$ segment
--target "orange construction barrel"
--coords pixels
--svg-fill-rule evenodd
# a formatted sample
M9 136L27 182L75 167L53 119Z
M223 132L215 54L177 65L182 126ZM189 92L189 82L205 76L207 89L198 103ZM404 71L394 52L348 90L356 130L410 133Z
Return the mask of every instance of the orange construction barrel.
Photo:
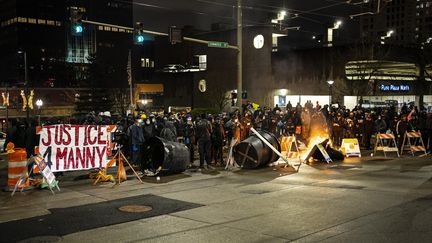
M8 180L7 185L9 189L13 189L21 176L22 176L23 173L27 173L27 159L26 150L22 148L14 148L14 152L8 154ZM23 187L28 185L19 185L19 189Z

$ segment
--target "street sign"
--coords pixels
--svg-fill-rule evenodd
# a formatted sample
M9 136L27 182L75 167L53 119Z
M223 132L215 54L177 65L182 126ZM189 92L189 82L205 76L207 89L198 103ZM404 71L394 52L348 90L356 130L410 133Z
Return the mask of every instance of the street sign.
M230 45L226 42L221 42L209 41L208 43L208 47L219 48L228 48L228 45Z

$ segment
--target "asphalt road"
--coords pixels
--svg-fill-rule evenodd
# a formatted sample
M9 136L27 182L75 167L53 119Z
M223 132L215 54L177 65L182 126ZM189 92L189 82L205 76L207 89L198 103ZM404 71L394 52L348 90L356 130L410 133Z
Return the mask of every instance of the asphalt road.
M298 173L289 168L279 168L269 167L248 171L188 171L183 174L163 177L158 181L154 178L146 178L142 185L133 177L118 186L106 183L93 186L82 172L67 173L60 180L61 191L52 196L48 190L35 190L16 194L12 199L7 192L0 192L0 223L4 224L22 222L31 219L45 218L55 210L104 203L119 199L150 195L160 198L161 206L164 200L176 200L187 205L195 205L181 210L163 210L148 217L132 217L126 222L110 224L111 220L105 220L106 224L81 230L68 231L64 234L51 230L45 235L39 235L31 242L55 242L238 242L349 242L432 242L432 156L420 157L413 157L406 155L402 158L365 157L345 159L344 163L326 164L302 165ZM14 232L5 232L6 227L0 227L1 235L20 232L20 227ZM134 201L134 204L149 204L148 200ZM84 219L89 217L83 210L78 211ZM1 167L4 172L4 161L0 161ZM169 202L163 207L173 207ZM65 228L69 219L64 218ZM4 173L0 174L4 179Z

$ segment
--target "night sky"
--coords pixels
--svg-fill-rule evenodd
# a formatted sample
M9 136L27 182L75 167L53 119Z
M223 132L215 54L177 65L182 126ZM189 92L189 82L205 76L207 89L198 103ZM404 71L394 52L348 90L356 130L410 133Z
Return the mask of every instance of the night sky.
M358 36L358 19L350 19L348 15L364 12L365 5L361 4L351 4L361 2L363 0L352 0L350 5L346 0L243 0L244 10L244 23L248 25L266 25L270 24L270 20L275 17L278 11L285 9L289 14L283 25L284 27L301 26L299 31L290 31L289 37L300 41L303 39L310 39L312 35L321 34L325 34L328 25L337 20L344 20L344 25L338 32L339 38L350 41ZM191 25L200 30L210 30L212 23L221 22L219 23L230 24L235 28L236 14L236 0L134 0L134 20L143 22L145 29L156 30L166 32L169 26L174 25L180 27L187 25Z

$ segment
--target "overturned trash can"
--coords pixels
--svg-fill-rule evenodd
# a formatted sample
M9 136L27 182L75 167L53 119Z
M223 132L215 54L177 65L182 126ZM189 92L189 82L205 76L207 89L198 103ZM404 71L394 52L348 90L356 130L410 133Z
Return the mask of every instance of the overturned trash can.
M189 149L184 144L176 142L168 141L162 138L158 137L154 137L147 140L144 144L143 159L143 163L142 167L154 171L161 167L162 168L161 173L168 173L166 174L179 173L185 171L190 161L190 156Z
M279 156L259 138L255 135L251 135L251 136L241 142L235 146L234 151L234 158L237 164L242 168L251 169L271 163L277 161L279 158ZM272 145L276 149L280 152L281 150L280 144L276 136L268 131L261 130L257 132Z

